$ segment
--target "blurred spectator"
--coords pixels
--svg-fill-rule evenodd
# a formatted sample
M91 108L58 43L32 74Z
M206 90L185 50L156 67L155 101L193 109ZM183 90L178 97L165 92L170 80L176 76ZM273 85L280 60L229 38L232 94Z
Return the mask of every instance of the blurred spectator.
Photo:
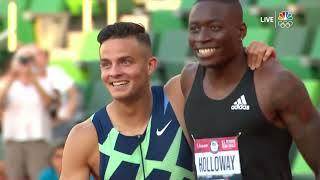
M37 48L36 53L37 54L35 60L37 68L37 71L41 77L47 78L54 89L55 95L59 97L59 100L55 104L56 106L51 109L51 116L54 120L53 137L56 138L62 138L67 136L72 125L70 121L73 118L77 108L78 100L77 102L78 96L78 91L74 83L73 79L66 74L63 70L56 66L52 66L48 67L49 59L49 53L43 49Z
M62 165L62 159L64 147L64 142L62 143L58 143L55 145L53 147L49 157L49 167L46 168L41 171L39 175L38 180L58 180L61 173ZM93 175L92 177L91 175L89 180L94 180ZM0 175L0 180L2 180L1 177Z
M0 163L0 180L7 180L7 178L5 170L5 165L3 160L1 160Z
M50 166L46 168L41 171L39 176L38 180L58 180L61 172L62 164L62 160L64 145L64 143L63 143L55 146L54 146L50 155L49 162Z
M4 109L2 121L3 138L4 142L5 160L6 169L9 180L25 180L27 179L36 180L41 169L47 166L47 160L49 153L49 146L47 142L50 141L51 135L51 123L47 109L51 106L52 97L49 95L52 94L52 89L48 80L44 78L40 78L34 70L34 54L29 47L23 47L17 51L12 60L8 72L1 78L0 85L0 102L4 102Z

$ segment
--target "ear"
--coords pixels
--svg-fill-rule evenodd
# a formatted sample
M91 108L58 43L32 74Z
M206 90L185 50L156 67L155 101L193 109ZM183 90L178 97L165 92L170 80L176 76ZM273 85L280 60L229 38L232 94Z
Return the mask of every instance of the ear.
M150 76L155 72L158 65L158 59L157 61L156 57L153 56L149 58L148 61L148 73Z
M245 23L242 23L240 27L240 40L242 41L245 37L247 33L247 28Z

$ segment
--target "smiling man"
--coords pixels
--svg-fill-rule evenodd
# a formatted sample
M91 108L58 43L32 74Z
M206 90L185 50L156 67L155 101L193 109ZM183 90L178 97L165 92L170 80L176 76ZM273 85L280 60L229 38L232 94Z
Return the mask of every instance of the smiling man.
M98 40L100 44L100 60L101 78L113 99L111 103L103 107L87 120L75 126L71 131L67 140L64 152L61 180L88 180L90 172L98 179L123 179L127 180L136 179L157 179L161 180L174 179L194 179L192 164L192 153L176 117L176 109L182 107L173 102L175 100L171 93L180 90L168 84L164 87L151 87L150 82L151 76L157 65L157 59L152 55L150 39L144 28L138 24L121 22L106 26L98 35ZM263 55L271 49L264 45L257 45L263 50ZM262 62L262 56L258 61Z
M192 154L167 97L162 87L150 87L150 79L157 66L157 59L152 55L150 39L142 26L132 23L117 23L106 27L100 32L98 39L100 45L100 60L101 78L112 97L113 101L94 114L90 119L78 125L72 129L67 141L64 154L61 180L77 180L88 179L90 171L98 179L193 179L192 164Z
M185 121L188 132L194 141L194 152L195 162L198 178L209 179L240 178L246 180L258 179L275 180L285 180L292 179L288 154L293 139L306 160L313 170L319 180L320 178L320 146L318 142L320 135L320 116L312 104L303 83L288 71L282 68L278 61L270 60L254 72L247 67L247 57L242 42L246 35L246 26L242 19L242 9L238 0L198 0L191 10L189 21L189 44L198 60L198 63L188 65L182 72L181 76L171 81L177 88L176 94L170 96L179 97L178 88L181 79L181 89L183 94L180 105L186 107L176 112L177 116L184 112ZM229 162L234 168L221 168L221 166L226 167ZM221 162L224 157L235 160ZM214 141L217 147L208 147ZM203 167L204 162L211 167ZM212 151L218 147L217 153Z

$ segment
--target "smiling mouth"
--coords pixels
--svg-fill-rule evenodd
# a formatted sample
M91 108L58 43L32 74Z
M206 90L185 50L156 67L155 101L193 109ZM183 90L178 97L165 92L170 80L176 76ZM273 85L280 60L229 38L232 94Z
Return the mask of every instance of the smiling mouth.
M116 81L111 83L112 86L115 87L121 87L126 85L130 82L126 80L122 81Z
M198 49L197 48L196 53L199 58L204 58L209 57L214 55L216 51L216 48L200 48L202 49Z

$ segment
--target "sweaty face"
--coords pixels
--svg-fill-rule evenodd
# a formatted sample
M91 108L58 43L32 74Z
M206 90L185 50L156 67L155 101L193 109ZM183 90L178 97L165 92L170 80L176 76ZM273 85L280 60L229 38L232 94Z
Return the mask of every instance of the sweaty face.
M214 67L222 65L226 63L231 59L237 55L240 51L242 47L241 39L242 33L240 29L243 26L240 12L234 9L234 5L228 4L222 2L212 1L203 1L199 2L195 5L190 13L189 22L189 44L192 49L195 55L198 59L200 64L204 66Z
M149 80L152 73L155 68L156 64L155 59L151 58L151 54L147 47L138 42L133 36L128 38L118 38L106 40L100 47L100 59L101 77L106 87L110 93L113 98L117 100L126 99L133 99L137 98L144 93L147 88L149 88Z

